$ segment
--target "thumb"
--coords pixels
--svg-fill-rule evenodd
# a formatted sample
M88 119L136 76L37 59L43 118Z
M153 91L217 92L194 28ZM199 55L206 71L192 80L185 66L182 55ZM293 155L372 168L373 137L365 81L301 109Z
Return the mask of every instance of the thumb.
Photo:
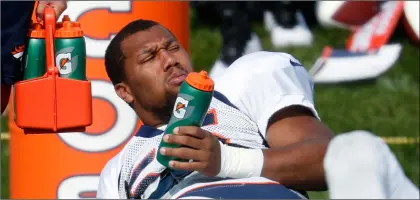
M56 15L57 20L58 19L62 13L66 10L67 6L67 5L66 1L55 1L51 3L51 5L55 11Z

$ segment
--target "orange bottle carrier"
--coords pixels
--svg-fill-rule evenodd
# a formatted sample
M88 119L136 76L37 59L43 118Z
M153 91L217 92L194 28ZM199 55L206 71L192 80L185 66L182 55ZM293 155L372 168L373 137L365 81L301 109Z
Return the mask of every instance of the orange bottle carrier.
M92 106L91 83L89 80L79 80L60 77L59 72L54 59L54 35L56 27L56 18L54 10L50 7L46 7L44 11L45 38L46 54L46 72L43 76L15 83L15 94L14 98L15 114L15 121L18 127L24 130L25 134L42 133L50 133L84 131L86 127L92 125Z

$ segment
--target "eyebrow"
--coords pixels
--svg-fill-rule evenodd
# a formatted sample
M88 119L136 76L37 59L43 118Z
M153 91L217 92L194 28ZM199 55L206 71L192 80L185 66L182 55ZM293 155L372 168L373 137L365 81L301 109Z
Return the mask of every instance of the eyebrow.
M156 46L152 46L154 47L144 48L141 50L141 54L150 54L156 51ZM172 37L170 38L162 44L165 46L165 47L171 44L176 41L175 38Z
M170 38L166 41L164 42L164 46L167 46L176 41L175 38L172 37Z
M149 54L154 52L156 48L154 47L148 47L150 48L146 48L142 49L141 54Z

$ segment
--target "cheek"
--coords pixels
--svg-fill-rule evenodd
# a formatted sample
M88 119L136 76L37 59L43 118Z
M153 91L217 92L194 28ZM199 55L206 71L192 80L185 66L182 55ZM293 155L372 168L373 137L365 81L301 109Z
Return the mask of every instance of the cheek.
M136 95L137 100L139 100L143 102L148 101L149 103L156 102L160 102L163 97L164 92L164 88L162 76L154 71L142 70L141 75L137 76L135 87Z
M192 65L190 57L188 53L188 52L183 49L180 51L179 52L179 58L181 65L189 71L192 71Z

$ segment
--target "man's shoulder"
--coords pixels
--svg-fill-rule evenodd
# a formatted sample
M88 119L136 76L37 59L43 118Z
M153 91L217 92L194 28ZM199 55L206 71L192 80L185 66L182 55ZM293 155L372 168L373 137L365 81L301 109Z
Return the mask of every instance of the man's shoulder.
M229 66L229 68L225 71L224 75L219 78L215 80L216 86L221 85L225 86L225 82L229 82L233 85L237 85L241 83L245 83L253 79L258 78L264 78L264 76L270 76L274 72L282 72L282 71L298 67L304 67L301 63L290 54L281 52L276 52L261 51L247 54L239 58Z
M290 54L281 52L277 52L259 51L242 56L233 63L232 63L223 76L215 80L215 89L222 93L232 101L233 101L246 91L246 93L259 91L249 91L267 86L267 84L270 80L275 79L276 84L280 84L286 86L291 84L286 81L295 81L291 79L311 79L307 75L307 73L296 73L296 71L306 71L302 64Z
M125 145L121 151L120 151L113 157L107 162L102 171L101 176L108 176L108 173L112 173L114 177L116 173L120 173L122 167L127 159L133 159L133 155L129 154L134 150L137 152L141 151L145 152L149 150L149 147L153 146L156 142L160 140L160 137L155 136L161 135L163 131L166 126L158 128L150 127L151 126L142 125L134 136L130 138L130 139Z
M124 160L127 154L128 148L128 143L129 145L131 141L132 143L133 138L131 138L129 142L115 155L109 160L107 162L103 168L101 172L101 178L109 179L108 178L114 179L119 176L120 172L124 162Z
M291 68L299 66L302 66L302 64L290 54L282 52L277 52L260 51L248 54L247 54L239 58L234 62L230 65L225 74L222 78L232 76L236 76L233 74L246 75L251 76L256 73L258 74L265 73L269 72L273 70L281 70L285 68Z
M101 172L101 176L108 177L106 176L111 176L116 173L115 172L119 171L119 167L120 169L122 165L122 158L124 149L122 150L109 160L108 161L105 165Z
M98 186L97 195L96 197L101 199L118 198L118 182L120 171L122 166L121 162L122 152L121 150L120 152L108 161L102 170L100 176L100 178Z

